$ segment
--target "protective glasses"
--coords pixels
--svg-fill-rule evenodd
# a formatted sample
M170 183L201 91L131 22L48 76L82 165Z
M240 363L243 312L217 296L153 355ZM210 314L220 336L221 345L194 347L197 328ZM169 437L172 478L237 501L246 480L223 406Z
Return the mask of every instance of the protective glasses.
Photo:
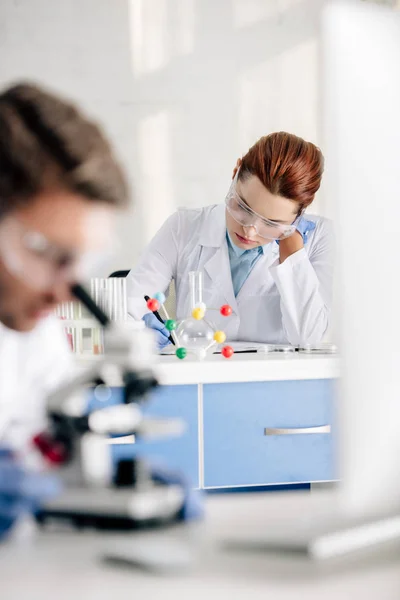
M282 224L268 219L260 215L251 209L240 197L236 189L239 171L238 170L232 182L225 200L226 207L229 213L235 221L245 228L253 227L257 235L265 239L272 240L280 240L289 237L296 231L296 226L302 215L298 215L292 224Z
M88 278L99 265L99 252L80 252L60 247L49 241L42 233L27 229L21 221L13 217L5 217L0 224L0 258L9 272L30 287L39 290L45 290L60 281L73 282ZM104 255L100 255L100 263L104 259Z

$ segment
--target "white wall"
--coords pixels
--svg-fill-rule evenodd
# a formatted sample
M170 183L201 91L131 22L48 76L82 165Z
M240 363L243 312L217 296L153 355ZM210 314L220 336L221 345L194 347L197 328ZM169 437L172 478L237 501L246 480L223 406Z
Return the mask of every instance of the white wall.
M319 144L318 115L318 20L323 0L0 0L0 85L22 77L42 81L76 99L103 121L114 141L134 183L135 209L121 223L121 248L114 264L122 268L131 266L142 246L177 206L186 205L194 206L223 201L235 161L260 135L277 130L288 130ZM323 191L316 203L316 209L324 213Z

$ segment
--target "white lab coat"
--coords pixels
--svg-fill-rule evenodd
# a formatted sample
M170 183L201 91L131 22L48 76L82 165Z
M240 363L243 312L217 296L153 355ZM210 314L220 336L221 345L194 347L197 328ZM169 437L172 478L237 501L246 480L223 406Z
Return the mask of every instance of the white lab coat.
M279 246L274 242L270 243L266 252L257 262L235 299L233 289L226 236L225 205L213 205L198 209L180 209L168 219L144 251L137 265L128 275L127 282L129 314L139 320L147 310L143 296L167 290L171 280L175 281L177 305L177 318L181 319L190 315L189 271L200 270L204 273L204 301L209 308L217 308L226 303L232 306L233 312L232 317L224 318L216 311L207 311L207 318L216 327L225 331L229 340L275 343L288 343L296 345L321 342L328 327L331 308L333 277L333 234L331 221L321 217L306 215L316 223L316 228L310 233L305 247L279 265Z
M51 317L42 322L31 332L23 333L13 331L0 324L0 445L5 445L21 452L21 458L28 458L32 436L41 431L46 423L45 412L45 400L50 391L56 388L73 370L72 356L59 322Z

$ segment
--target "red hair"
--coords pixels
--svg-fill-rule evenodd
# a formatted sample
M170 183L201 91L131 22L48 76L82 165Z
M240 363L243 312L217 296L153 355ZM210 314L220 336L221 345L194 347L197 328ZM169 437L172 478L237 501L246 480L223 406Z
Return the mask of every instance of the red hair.
M284 197L299 203L301 211L311 204L320 185L324 167L324 159L320 149L313 144L287 132L278 132L261 137L248 151L242 160L238 179L244 180L250 175L255 175L272 194Z

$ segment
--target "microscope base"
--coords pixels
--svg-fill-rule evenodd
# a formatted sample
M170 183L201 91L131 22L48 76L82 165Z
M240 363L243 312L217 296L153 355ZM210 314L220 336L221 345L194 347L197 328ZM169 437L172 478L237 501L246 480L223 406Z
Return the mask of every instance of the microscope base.
M37 521L41 524L57 521L66 522L78 528L88 528L122 530L161 526L178 520L185 500L184 491L180 485L170 485L152 484L141 489L133 488L69 488L58 498L46 504L37 515Z

